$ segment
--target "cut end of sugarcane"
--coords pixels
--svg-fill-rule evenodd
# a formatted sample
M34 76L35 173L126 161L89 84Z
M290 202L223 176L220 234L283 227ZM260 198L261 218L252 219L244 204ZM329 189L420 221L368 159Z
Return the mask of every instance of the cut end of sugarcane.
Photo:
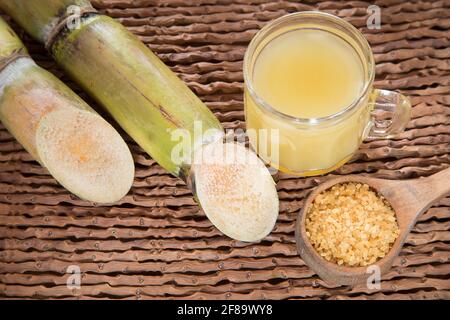
M68 190L82 199L98 203L110 203L118 201L126 195L130 189L134 178L134 163L130 152L126 144L114 128L98 115L92 112L70 108L62 108L44 116L38 126L36 137L36 145L41 163L45 166L56 180Z
M240 144L216 142L205 146L195 154L192 175L194 192L203 210L212 223L224 234L234 239L247 242L252 242L260 240L268 235L274 227L278 216L279 202L275 184L268 170L256 154Z

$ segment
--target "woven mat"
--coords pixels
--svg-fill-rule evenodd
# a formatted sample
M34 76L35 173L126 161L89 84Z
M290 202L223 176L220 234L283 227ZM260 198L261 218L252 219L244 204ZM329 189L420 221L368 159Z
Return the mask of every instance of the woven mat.
M281 174L277 177L281 211L275 230L260 243L248 244L231 240L214 228L199 209L183 182L169 175L127 137L135 159L137 174L132 190L124 200L111 207L96 207L69 194L33 160L4 128L0 127L0 298L74 298L137 299L161 298L256 299L318 298L325 299L450 299L450 197L440 200L420 218L393 267L384 277L380 290L370 290L365 287L330 286L315 275L297 255L294 237L295 217L306 195L319 183L332 176L352 173L392 179L403 179L427 176L450 166L450 1L417 1L385 0L376 2L381 8L382 30L369 30L365 27L369 3L363 1L303 3L296 1L269 2L256 0L180 0L162 1L140 0L97 0L92 3L101 11L119 20L153 49L207 104L227 128L244 128L242 59L247 45L256 32L269 21L290 12L318 9L340 16L362 30L372 46L377 64L376 87L400 91L411 97L414 106L411 120L405 132L395 139L367 141L358 151L352 163L325 177L297 178ZM41 47L16 27L39 64L57 74L94 106L93 102L62 74ZM83 273L81 290L69 290L66 286L69 265L78 265Z

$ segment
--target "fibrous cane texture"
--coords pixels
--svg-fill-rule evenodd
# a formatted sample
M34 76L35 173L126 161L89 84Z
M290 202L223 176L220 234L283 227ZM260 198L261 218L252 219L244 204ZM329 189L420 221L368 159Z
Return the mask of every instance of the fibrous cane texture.
M209 144L197 152L194 158L193 171L193 179L195 183L195 191L205 213L211 221L220 231L234 239L251 242L263 239L272 231L278 216L279 205L275 184L264 164L255 154L244 146L234 143L225 143L220 142Z

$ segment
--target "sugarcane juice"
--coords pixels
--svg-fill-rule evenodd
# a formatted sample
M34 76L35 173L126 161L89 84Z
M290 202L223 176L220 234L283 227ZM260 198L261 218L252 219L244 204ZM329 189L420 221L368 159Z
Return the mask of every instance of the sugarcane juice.
M329 171L347 161L362 142L364 128L368 122L368 108L358 108L339 121L328 121L327 125L320 124L314 125L317 119L332 116L342 111L354 103L361 96L365 82L364 67L355 49L344 39L332 33L323 30L309 29L297 29L280 35L265 45L256 59L252 76L253 88L260 99L270 106L269 110L262 107L246 89L246 117L248 129L279 129L279 163L273 163L273 159L265 159L283 171L303 175L320 174ZM311 120L308 126L298 124L292 117ZM258 136L250 135L251 145L258 150L258 141ZM264 154L260 154L264 160Z

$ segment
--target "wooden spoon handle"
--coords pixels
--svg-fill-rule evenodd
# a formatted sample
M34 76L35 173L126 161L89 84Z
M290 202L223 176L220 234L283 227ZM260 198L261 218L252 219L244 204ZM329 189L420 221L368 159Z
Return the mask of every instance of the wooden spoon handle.
M419 209L423 209L418 214L428 209L432 204L432 203L440 198L450 194L450 167L428 177L423 179L418 179L412 183L409 189L416 196L417 200L417 205Z

